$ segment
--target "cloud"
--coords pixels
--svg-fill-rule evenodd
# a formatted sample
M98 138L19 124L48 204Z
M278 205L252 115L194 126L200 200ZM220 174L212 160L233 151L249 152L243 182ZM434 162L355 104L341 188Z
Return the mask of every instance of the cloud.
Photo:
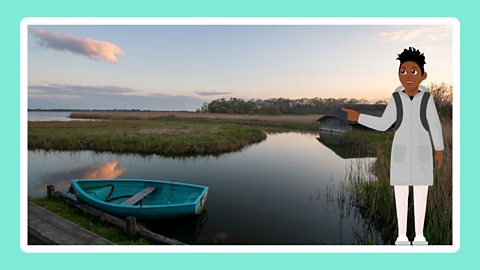
M124 87L110 86L84 86L80 85L58 84L50 84L46 85L29 85L29 94L34 95L46 95L69 96L74 96L76 97L86 95L88 96L93 94L97 95L126 94L136 92L133 89Z
M88 38L82 38L63 33L52 33L40 28L36 28L29 31L34 37L38 38L37 44L43 47L63 51L68 51L74 54L82 55L92 59L98 60L101 59L111 62L118 63L117 55L124 55L126 54L121 48L114 44L109 42L96 40Z
M228 95L233 93L235 92L230 92L214 91L193 91L199 95L204 96L209 96L224 95Z
M28 108L56 109L132 109L153 110L176 111L182 110L189 111L194 111L202 106L205 100L190 96L178 95L170 95L161 93L143 94L138 90L126 87L110 86L95 86L64 84L46 84L42 85L29 85L28 90Z
M438 40L447 37L451 35L451 26L437 26L435 27L422 27L414 29L408 30L388 31L384 31L377 34L382 40L389 41L408 41L417 39Z

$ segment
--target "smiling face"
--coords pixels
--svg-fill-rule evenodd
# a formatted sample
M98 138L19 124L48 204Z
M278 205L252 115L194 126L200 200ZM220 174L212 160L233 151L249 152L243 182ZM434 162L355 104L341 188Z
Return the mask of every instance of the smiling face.
M418 64L413 61L406 61L400 65L399 72L399 78L401 83L407 92L416 92L420 83L427 78L427 73L425 72L422 74L421 70Z

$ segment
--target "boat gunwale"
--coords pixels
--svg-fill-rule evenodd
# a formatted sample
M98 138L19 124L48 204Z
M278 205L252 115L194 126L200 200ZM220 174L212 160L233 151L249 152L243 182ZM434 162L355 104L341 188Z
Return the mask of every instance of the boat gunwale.
M160 180L136 179L72 179L71 184L76 191L80 192L84 196L98 203L119 208L145 209L146 208L165 208L183 206L194 206L198 205L203 197L207 193L209 188L206 186L184 183L180 182ZM100 200L90 195L82 189L78 183L79 182L95 182L98 181L115 181L120 182L120 181L143 182L160 183L173 185L195 187L203 190L193 203L180 203L165 205L143 205L142 207L135 205L128 205L116 204Z

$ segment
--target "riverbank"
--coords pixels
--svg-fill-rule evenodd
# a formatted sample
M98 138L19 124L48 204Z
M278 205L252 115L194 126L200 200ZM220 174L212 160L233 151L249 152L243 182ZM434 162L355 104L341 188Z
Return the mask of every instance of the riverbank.
M181 121L198 122L214 124L236 124L250 126L259 128L267 132L288 131L297 131L314 132L318 131L318 119L323 115L263 115L241 114L209 113L179 112L132 112L98 111L90 112L73 112L69 115L71 119L79 119L83 120L87 119L98 120L145 120L168 121Z
M209 113L183 112L139 112L117 111L90 111L86 112L72 112L70 115L71 118L80 119L99 119L122 120L151 120L164 117L174 117L192 119L190 118L199 119L208 119L231 120L248 120L271 121L276 122L280 121L309 123L314 122L322 116L321 114L295 115L266 115L244 114Z
M366 180L354 174L349 174L349 180L346 188L349 192L345 193L344 199L349 200L352 205L359 208L361 213L381 234L383 239L386 243L393 244L397 235L397 225L394 193L389 181L390 154L393 137L393 132L379 133L355 132L345 134L347 138L361 138L361 140L369 140L376 151L377 160L371 169L377 180ZM444 140L444 160L442 168L438 169L434 165L434 184L429 189L425 221L424 234L431 245L452 245L452 123L450 119L442 119L442 125ZM407 235L411 240L415 237L414 226L413 197L412 188L410 190Z
M126 120L66 122L28 122L28 149L61 150L83 150L106 151L121 153L157 154L166 156L217 155L228 152L237 151L249 145L260 142L266 138L265 132L260 129L244 125L204 121L181 119L174 117L165 117L152 120Z

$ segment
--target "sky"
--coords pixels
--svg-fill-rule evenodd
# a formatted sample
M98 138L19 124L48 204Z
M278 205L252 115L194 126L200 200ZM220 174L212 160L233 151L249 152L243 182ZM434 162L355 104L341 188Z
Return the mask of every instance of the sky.
M452 36L451 27L442 25L378 26L358 25L175 25L128 26L96 25L84 26L80 25L30 25L28 31L28 107L47 109L104 109L181 110L194 111L204 103L215 99L235 97L247 99L290 98L365 98L371 102L388 98L399 84L397 54L409 47L415 47L425 54L427 78L422 84L427 86L431 83L452 83Z

